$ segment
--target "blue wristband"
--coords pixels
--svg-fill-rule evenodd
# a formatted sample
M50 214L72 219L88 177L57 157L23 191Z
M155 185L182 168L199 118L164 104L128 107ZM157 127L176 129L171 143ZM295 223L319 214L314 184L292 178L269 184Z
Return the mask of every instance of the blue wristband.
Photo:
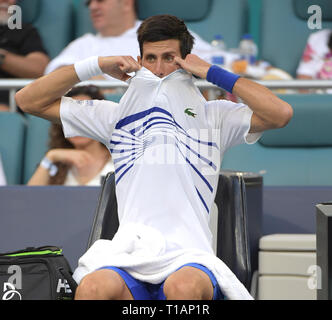
M206 80L222 88L231 93L234 85L237 80L238 80L240 76L223 69L215 65L213 65L209 68Z

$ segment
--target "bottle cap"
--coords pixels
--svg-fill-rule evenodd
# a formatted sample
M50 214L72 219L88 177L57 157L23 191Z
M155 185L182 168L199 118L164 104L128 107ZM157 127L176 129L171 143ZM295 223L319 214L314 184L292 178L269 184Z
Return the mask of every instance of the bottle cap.
M215 40L223 40L223 36L220 34L216 34L214 37Z
M244 34L242 37L242 39L248 39L252 40L253 38L251 34Z
M213 56L212 59L212 64L221 65L225 64L224 63L224 57L222 56Z

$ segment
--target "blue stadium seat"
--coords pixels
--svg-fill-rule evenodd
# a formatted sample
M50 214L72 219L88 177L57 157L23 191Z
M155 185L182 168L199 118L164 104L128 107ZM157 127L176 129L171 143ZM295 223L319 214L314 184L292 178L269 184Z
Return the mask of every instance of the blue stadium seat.
M21 6L22 10L23 22L30 23L34 25L38 29L46 49L50 57L53 58L60 53L60 52L71 40L73 36L72 17L73 12L72 7L72 2L68 0L19 0L17 4Z
M242 145L234 147L226 152L222 166L223 169L228 169L248 171L259 173L263 175L265 185L274 186L280 185L289 186L332 186L332 110L331 95L314 95L298 94L279 96L284 100L291 104L294 110L294 115L291 121L285 128L272 130L265 132L259 142L253 145Z
M106 100L108 100L118 103L120 100L122 96L122 94L120 93L107 93L105 94L104 95Z
M180 0L170 0L166 1L162 0L138 0L138 17L142 20L152 15L161 14L172 14L177 16L185 21L191 30L198 34L207 41L211 41L215 34L222 33L228 47L237 47L239 41L243 33L247 32L247 0L234 0L230 1L224 0ZM76 14L75 38L89 32L94 32L89 16L89 9L84 5L85 1L81 0L77 5Z
M74 8L74 17L75 15L74 24L75 22L74 29L74 38L78 38L86 33L95 33L95 31L90 18L89 14L89 10L86 6L84 0L76 0L76 2Z
M24 117L18 113L0 112L0 152L5 173L8 186L9 185L20 184L21 182L22 172L23 155L24 147L24 139L26 126Z
M45 154L48 149L48 145L49 133L50 122L44 119L40 118L30 115L26 115L27 121L27 130L25 140L24 162L23 169L23 183L26 184L36 169L37 166Z
M282 69L295 76L296 70L304 49L309 34L318 31L309 29L307 22L310 15L307 11L309 6L313 4L321 6L322 12L322 27L332 29L332 1L328 0L318 0L314 1L306 0L264 0L262 2L260 28L260 57L275 66Z

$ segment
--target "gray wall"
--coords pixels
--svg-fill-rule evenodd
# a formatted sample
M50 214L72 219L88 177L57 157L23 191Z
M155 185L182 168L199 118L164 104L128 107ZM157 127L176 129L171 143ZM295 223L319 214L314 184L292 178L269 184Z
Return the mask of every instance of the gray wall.
M68 187L54 186L46 187L10 186L8 187L0 187L0 252L22 249L26 247L33 246L55 245L63 248L63 252L73 269L76 267L78 259L85 251L98 197L99 187Z

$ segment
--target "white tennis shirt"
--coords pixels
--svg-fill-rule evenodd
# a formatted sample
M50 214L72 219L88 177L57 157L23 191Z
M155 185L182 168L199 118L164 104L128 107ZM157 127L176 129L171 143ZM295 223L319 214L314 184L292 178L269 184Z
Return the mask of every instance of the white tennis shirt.
M246 105L223 100L211 101L207 102L193 83L192 76L183 70L178 70L163 78L159 78L143 67L130 81L129 87L119 104L108 101L91 100L87 101L74 100L67 97L62 98L60 111L65 137L83 136L95 139L105 144L112 154L115 168L116 191L120 224L120 228L129 223L139 223L156 229L162 233L166 240L166 252L179 249L198 249L213 253L211 234L208 224L210 211L215 196L222 157L227 148L240 143L254 143L260 135L248 134L252 112Z

